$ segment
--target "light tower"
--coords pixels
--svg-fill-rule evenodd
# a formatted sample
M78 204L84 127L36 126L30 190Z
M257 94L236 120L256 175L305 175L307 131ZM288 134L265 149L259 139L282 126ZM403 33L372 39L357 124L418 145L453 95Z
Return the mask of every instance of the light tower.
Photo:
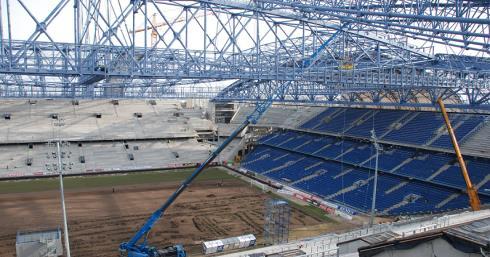
M372 227L374 223L374 219L376 210L375 211L376 205L377 184L378 174L378 169L379 151L381 148L379 145L377 141L377 137L374 129L372 130L371 131L371 138L373 142L373 144L376 150L375 165L374 184L372 200L371 211L370 217L369 226Z
M61 138L61 127L64 126L64 121L59 115L53 125L58 127L58 138L56 142L57 169L59 173L60 193L61 199L61 203L63 219L64 237L66 252L66 257L71 257L71 252L70 250L68 226L66 208L64 193L63 175L64 165L62 159L65 154L61 150L62 144L66 145L70 144L67 142L63 142Z

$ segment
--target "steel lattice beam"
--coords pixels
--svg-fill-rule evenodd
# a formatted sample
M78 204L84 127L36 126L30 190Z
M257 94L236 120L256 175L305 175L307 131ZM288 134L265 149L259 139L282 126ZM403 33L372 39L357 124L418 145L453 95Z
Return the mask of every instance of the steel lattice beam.
M47 15L40 18L32 14L34 9L23 0L9 0L0 6L5 12L1 12L0 67L0 97L141 97L192 96L194 89L197 97L214 97L218 92L210 87L205 90L190 87L180 93L175 91L176 85L199 81L238 80L217 96L223 99L244 100L263 97L287 81L291 84L277 101L316 101L320 98L333 100L337 97L368 100L375 102L393 95L394 102L413 102L413 96L424 93L430 102L435 96L449 94L468 104L477 105L488 103L490 90L489 31L489 3L482 1L439 0L433 1L357 1L346 3L337 1L287 0L224 1L216 0L151 0L129 1L75 0L72 6L65 0L58 0ZM11 10L15 4L32 18L32 33L25 37L14 40L12 30L15 23ZM50 25L66 13L70 13L74 22L73 31L64 43L54 40L60 34ZM147 27L142 34L136 34L137 26ZM442 54L434 49L443 45L447 51ZM154 34L157 42L149 42L149 34ZM152 19L154 13L161 24ZM464 56L465 52L480 56ZM254 87L246 88L253 81Z

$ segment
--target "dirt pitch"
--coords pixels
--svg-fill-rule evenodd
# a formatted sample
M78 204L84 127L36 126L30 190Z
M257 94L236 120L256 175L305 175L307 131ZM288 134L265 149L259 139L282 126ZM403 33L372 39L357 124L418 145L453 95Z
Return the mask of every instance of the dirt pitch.
M263 221L265 201L270 196L240 180L230 178L223 180L213 180L197 181L184 192L154 228L150 238L151 245L164 246L176 243L183 243L191 255L198 255L200 251L200 243L204 240L209 240L252 233L258 236L260 244L263 231ZM127 241L156 208L160 206L177 187L178 181L165 181L148 184L114 186L115 190L113 194L113 186L103 186L85 189L67 189L65 193L69 222L72 257L118 256L118 245L122 242ZM0 194L0 257L15 256L15 235L18 230L35 230L41 228L50 228L62 225L58 190L51 191ZM292 211L291 230L300 229L304 232L306 228L311 227L314 234L328 231L339 225L325 226L325 220L309 215L296 207Z

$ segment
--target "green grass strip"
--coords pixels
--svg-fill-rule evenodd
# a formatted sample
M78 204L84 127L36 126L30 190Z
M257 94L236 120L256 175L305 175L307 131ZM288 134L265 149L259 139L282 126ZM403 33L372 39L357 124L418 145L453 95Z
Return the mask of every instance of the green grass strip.
M66 190L77 189L84 189L102 187L111 187L128 185L147 184L163 182L182 181L192 173L195 169L184 169L180 170L175 170L159 171L113 174L78 177L64 177L64 186ZM38 179L10 181L0 181L0 194L9 193L40 192L38 191L59 190L59 182L58 178L40 178ZM224 171L216 168L208 168L197 177L196 181L216 180L227 179L237 179Z
M301 205L284 197L280 195L275 194L269 191L269 195L273 198L279 199L287 201L290 205L292 207L301 210L310 216L315 217L323 221L331 223L338 223L337 221L331 218L321 209L315 206L309 204L305 205Z

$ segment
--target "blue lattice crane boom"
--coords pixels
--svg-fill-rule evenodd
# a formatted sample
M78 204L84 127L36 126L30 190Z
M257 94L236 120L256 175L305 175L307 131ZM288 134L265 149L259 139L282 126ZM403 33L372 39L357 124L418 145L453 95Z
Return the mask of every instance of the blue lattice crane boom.
M214 151L210 155L189 177L184 180L178 188L167 200L160 208L155 211L145 223L128 242L121 243L119 248L121 255L131 257L186 257L186 253L182 245L176 245L167 247L163 249L158 249L148 245L147 238L148 234L157 221L163 216L165 212L179 196L192 182L222 151L238 134L250 124L255 124L272 103L272 99L268 99L258 103L255 109L238 128L236 128L226 140ZM143 238L143 242L139 243Z
M321 44L319 48L315 50L313 54L307 59L303 61L303 68L308 68L313 65L316 60L317 60L319 56L335 38L350 24L348 23L344 23L343 25L339 27L339 29L334 32L328 39Z

